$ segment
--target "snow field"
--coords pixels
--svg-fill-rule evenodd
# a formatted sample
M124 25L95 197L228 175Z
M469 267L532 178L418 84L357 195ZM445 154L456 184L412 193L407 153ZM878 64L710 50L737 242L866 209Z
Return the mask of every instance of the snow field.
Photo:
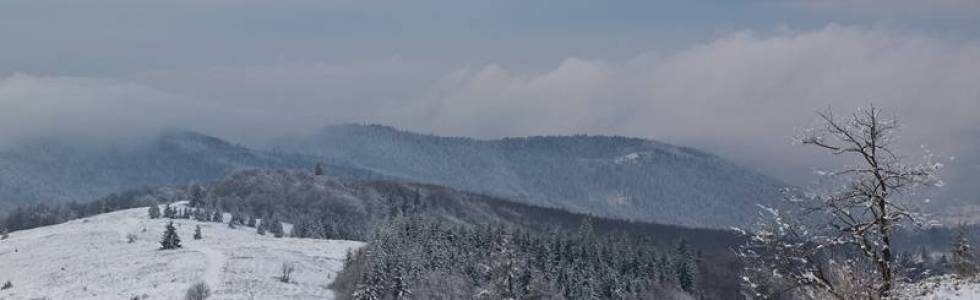
M333 293L326 287L343 267L343 259L348 251L360 247L364 243L352 241L275 238L270 235L259 236L254 228L243 226L232 229L225 224L181 219L174 220L183 247L176 250L160 250L159 240L169 219L149 219L146 207L103 214L56 225L11 233L9 239L0 242L0 282L11 281L14 288L0 291L0 299L130 299L134 297L149 299L182 299L188 287L199 282L206 282L212 290L212 299L333 299ZM292 283L283 283L277 279L283 262L296 266ZM203 240L193 240L194 225L201 225ZM128 234L136 235L137 241L128 243Z

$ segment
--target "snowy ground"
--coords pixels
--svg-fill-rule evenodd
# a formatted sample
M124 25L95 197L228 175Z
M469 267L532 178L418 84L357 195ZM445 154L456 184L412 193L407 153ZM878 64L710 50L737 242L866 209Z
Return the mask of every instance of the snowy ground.
M187 288L195 283L204 282L210 286L213 296L209 299L333 299L333 293L326 287L341 269L345 255L349 249L360 247L364 243L351 241L278 238L257 235L255 229L242 226L232 230L225 224L180 220L174 220L183 246L180 250L159 250L159 242L168 219L148 219L146 207L104 214L57 225L11 233L9 239L0 241L0 283L10 280L14 288L0 291L0 299L130 299L137 296L147 299L182 299ZM284 262L296 265L293 283L282 283L276 279ZM195 224L202 226L203 240L192 240ZM127 234L135 234L139 239L133 243L127 243Z
M965 279L957 278L951 275L943 275L924 280L915 284L900 286L901 294L906 296L901 299L945 300L973 300L980 299L980 278Z

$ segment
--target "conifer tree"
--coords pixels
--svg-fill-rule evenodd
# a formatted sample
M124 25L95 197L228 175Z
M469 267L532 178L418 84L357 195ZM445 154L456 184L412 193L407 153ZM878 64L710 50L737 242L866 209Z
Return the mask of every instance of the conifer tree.
M490 284L489 289L484 295L491 299L516 299L518 289L516 285L516 280L520 268L518 259L512 247L511 237L507 234L501 234L493 243L492 253L490 255L490 266L488 266Z
M257 224L257 232L259 235L263 235L266 233L268 221L267 220L263 220Z
M200 225L196 225L195 230L193 237L195 240L199 240L202 239L201 229Z
M961 224L958 228L956 237L952 248L950 260L951 265L954 271L961 276L972 276L975 272L974 259L971 246L968 241L966 225Z
M681 239L678 244L676 250L676 260L674 264L674 271L677 277L677 282L682 289L686 291L693 291L697 271L695 262L690 252L687 241L683 239Z
M355 291L352 294L354 300L377 300L384 299L384 284L385 280L382 272L377 264L374 264L371 270L362 273L359 283Z
M284 236L284 231L282 223L278 220L272 220L272 222L269 229L270 233L272 233L274 237L280 238Z
M166 204L164 209L163 212L163 217L167 218L172 219L176 216L174 216L175 213L173 209L173 207L172 209L169 203L167 204Z
M180 243L180 239L172 222L170 222L167 226L162 238L161 242L162 249L166 250L179 248L181 247Z

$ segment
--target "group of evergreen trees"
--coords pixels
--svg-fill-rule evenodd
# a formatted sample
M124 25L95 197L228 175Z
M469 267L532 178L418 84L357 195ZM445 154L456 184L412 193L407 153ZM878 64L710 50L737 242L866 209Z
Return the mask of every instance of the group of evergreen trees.
M333 286L343 297L353 299L401 299L409 296L414 299L457 298L506 299L537 299L544 298L591 299L670 298L671 293L699 294L698 269L699 256L682 241L670 250L659 250L647 241L625 235L603 236L593 232L587 221L579 231L541 233L490 225L469 226L448 224L440 221L413 217L395 219L377 231L368 246L349 256L344 270Z
M207 222L224 223L224 214L221 210L214 208L198 207L176 208L170 206L170 204L165 204L165 208L161 211L157 205L151 205L148 210L148 214L151 219L162 217L172 219L192 219L203 222ZM267 232L275 237L280 238L289 235L284 229L282 222L272 216L270 219L258 219L253 216L244 214L237 212L233 212L230 219L227 224L231 228L236 228L236 226L244 226L256 228L258 234L263 235ZM310 235L311 229L304 225L299 227L302 236L296 236L295 232L290 236L299 237L305 237L316 238L321 237ZM199 233L200 227L196 227L195 239L199 239ZM194 202L199 205L203 205L203 202ZM293 228L294 232L298 227L294 226Z
M146 196L156 193L150 189L136 189L118 193L112 194L97 200L88 202L48 203L38 203L20 206L14 209L0 212L0 227L10 231L17 231L62 223L71 220L114 211L125 209L149 206L154 203L155 199Z

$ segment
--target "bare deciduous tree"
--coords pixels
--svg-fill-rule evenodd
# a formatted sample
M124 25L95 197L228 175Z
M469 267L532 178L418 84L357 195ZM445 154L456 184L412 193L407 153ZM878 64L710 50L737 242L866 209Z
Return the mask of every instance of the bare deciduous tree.
M818 290L822 297L847 298L854 296L880 298L888 296L893 287L895 276L894 256L891 238L895 227L906 223L921 224L922 217L905 201L918 187L941 184L935 174L943 165L929 162L931 157L927 156L926 163L912 164L893 150L899 123L883 116L880 109L870 106L846 117L837 116L830 110L818 114L824 126L803 131L799 138L801 143L826 150L847 160L849 165L842 169L824 173L843 181L841 188L796 202L803 205L804 215L788 215L772 209L768 225L756 230L740 253L743 257L766 262L752 267L771 266L773 274L786 282L786 289L804 288L811 291L803 293L811 296ZM844 291L844 286L853 286L854 280L840 280L840 269L850 272L863 272L861 291ZM750 287L759 283L749 283Z
M295 271L295 265L291 263L284 262L281 267L281 273L279 277L276 278L281 282L286 283L290 283L292 280L292 276Z

